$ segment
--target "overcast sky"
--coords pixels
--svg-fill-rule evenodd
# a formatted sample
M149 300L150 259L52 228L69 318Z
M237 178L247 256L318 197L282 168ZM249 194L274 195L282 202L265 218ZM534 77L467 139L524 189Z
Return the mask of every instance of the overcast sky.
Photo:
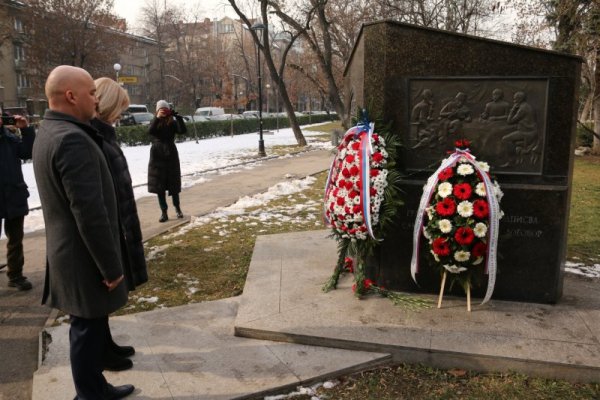
M216 18L227 16L235 17L236 15L227 0L158 0L161 6L166 2L167 6L182 6L189 11L193 9L199 9L201 17ZM114 10L117 15L126 18L129 28L132 29L138 26L141 10L145 6L147 2L153 0L114 0Z

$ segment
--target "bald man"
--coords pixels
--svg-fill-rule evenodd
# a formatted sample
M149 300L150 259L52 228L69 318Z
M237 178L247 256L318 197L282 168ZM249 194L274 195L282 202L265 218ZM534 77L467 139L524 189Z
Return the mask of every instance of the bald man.
M106 340L106 318L127 302L127 289L124 283L116 198L110 171L101 149L103 141L89 122L94 116L97 103L94 81L84 69L68 66L59 66L49 74L45 88L49 106L41 123L33 149L33 165L46 225L47 261L45 285L42 303L70 314L71 326L69 334L71 367L77 395L74 399L97 400L118 399L133 393L133 385L113 386L108 384L102 373L102 361Z

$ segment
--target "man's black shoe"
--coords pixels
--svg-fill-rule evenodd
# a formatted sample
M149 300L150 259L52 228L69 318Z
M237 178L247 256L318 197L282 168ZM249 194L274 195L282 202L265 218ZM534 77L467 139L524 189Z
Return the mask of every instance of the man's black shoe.
M129 369L133 367L133 363L130 359L115 355L110 355L104 360L103 367L104 370L113 371L121 371Z
M115 400L123 398L131 394L135 390L134 386L129 384L118 386L114 386L108 383L103 396L104 400Z
M130 346L120 346L115 343L113 343L110 349L113 353L121 357L130 357L134 355L135 351L134 347Z
M20 291L24 291L32 289L32 285L30 281L28 281L26 277L23 276L18 278L11 280L8 281L8 286L17 288Z

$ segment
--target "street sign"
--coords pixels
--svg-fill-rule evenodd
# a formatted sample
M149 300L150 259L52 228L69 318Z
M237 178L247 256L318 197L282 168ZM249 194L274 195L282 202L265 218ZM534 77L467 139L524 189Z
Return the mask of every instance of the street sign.
M119 84L120 83L127 84L137 84L138 82L138 78L135 76L120 76L118 79Z

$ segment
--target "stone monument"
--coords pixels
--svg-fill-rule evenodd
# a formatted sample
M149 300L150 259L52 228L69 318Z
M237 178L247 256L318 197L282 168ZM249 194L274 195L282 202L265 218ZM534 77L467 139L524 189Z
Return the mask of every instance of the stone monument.
M455 139L470 139L472 154L489 163L505 194L501 205L505 215L500 224L497 280L493 298L553 304L561 297L569 215L576 116L581 59L575 56L492 40L389 21L382 21L363 25L345 73L350 110L366 106L392 124L393 131L400 135L403 145L400 169L405 176L403 183L406 205L397 219L397 229L386 238L368 266L369 275L381 285L395 290L437 292L440 280L437 270L431 268L427 250L423 251L417 286L410 277L411 246L415 214L425 181L452 147ZM481 296L485 287L484 282L474 293Z

